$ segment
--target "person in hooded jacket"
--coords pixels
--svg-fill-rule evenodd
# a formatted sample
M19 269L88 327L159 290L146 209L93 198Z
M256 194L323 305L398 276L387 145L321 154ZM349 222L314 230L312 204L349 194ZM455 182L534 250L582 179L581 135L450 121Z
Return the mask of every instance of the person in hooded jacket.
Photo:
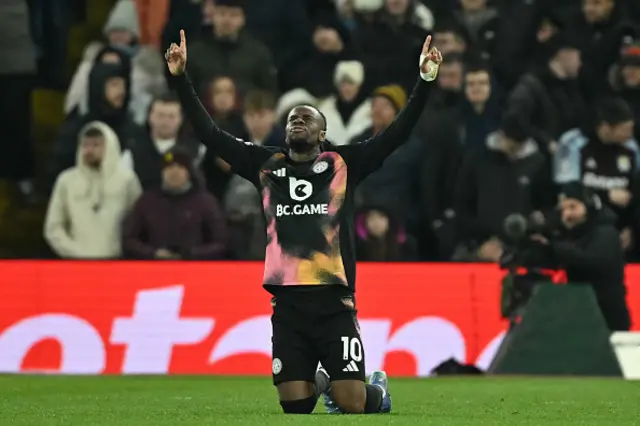
M64 171L56 180L46 215L44 227L44 237L56 254L62 258L81 259L114 259L121 257L121 223L140 195L141 189L138 179L132 170L119 165L120 149L117 136L111 128L103 123L95 121L87 124L80 132L76 161L76 165Z
M371 206L362 209L356 216L355 222L356 236L356 252L358 261L394 262L401 261L418 261L416 242L412 236L407 234L405 230L397 220L392 212L384 207Z
M629 331L631 323L629 312L626 302L626 289L624 281L624 253L619 241L618 232L615 225L615 215L608 209L602 208L598 198L583 187L579 181L573 181L563 185L560 191L559 206L563 228L560 236L550 240L538 234L531 236L533 240L547 247L552 259L565 269L569 283L592 285L597 301L608 327L612 331Z
M89 80L88 103L88 111L84 114L77 110L67 116L59 131L59 135L53 146L49 164L49 181L53 182L59 173L73 165L77 147L76 141L80 129L90 121L99 121L109 126L116 133L120 150L124 151L131 145L133 140L143 137L144 131L139 125L135 124L128 112L128 107L130 95L130 82L126 68L117 64L102 63L95 65L91 71Z
M138 259L188 259L211 260L224 258L227 251L227 231L225 222L217 200L205 190L202 180L194 164L193 158L183 146L176 146L164 155L164 167L162 171L163 184L161 188L145 192L136 204L131 214L125 221L123 236L123 248L127 257Z

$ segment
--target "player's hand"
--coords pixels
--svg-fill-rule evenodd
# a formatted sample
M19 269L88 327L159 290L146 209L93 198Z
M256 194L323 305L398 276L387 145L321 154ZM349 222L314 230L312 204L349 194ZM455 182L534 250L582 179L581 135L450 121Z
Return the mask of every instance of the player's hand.
M630 191L623 189L611 189L609 192L609 198L612 203L620 207L626 207L630 202L632 197Z
M420 72L423 79L427 81L432 81L436 78L439 66L443 60L441 52L436 48L431 46L431 36L429 35L424 42L419 62Z
M187 59L187 49L186 38L184 30L180 30L180 45L176 45L175 43L172 43L165 53L165 58L167 62L170 73L175 76L182 74L185 71Z

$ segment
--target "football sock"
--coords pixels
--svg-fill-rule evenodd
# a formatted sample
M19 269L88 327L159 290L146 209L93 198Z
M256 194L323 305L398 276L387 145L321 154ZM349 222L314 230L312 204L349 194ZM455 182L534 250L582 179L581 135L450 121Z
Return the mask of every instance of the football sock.
M299 400L285 401L280 401L280 405L282 406L284 413L289 414L309 414L313 412L315 408L317 401L317 396L311 396L304 399Z
M366 391L366 397L364 413L369 414L380 413L381 408L382 404L382 400L384 396L384 392L382 388L375 385L367 384L365 385Z

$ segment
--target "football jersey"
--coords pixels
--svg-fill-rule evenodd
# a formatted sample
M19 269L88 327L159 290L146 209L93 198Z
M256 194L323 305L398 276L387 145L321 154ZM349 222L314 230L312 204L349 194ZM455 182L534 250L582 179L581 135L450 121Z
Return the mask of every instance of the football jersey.
M175 78L177 91L184 109L202 143L213 153L229 163L233 172L253 183L261 195L266 225L267 240L263 286L273 293L273 287L302 286L306 287L336 285L348 287L351 291L355 291L354 195L357 184L381 166L386 157L410 137L412 130L422 113L430 84L419 78L406 106L386 130L367 140L357 144L337 146L327 143L322 144L320 155L308 162L294 162L283 148L259 146L236 138L220 129L215 125L198 99L187 76L183 75Z

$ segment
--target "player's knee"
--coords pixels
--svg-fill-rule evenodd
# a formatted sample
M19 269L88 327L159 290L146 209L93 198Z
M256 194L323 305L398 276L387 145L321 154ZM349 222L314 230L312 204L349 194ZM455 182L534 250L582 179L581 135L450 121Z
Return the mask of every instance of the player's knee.
M280 405L281 405L285 414L310 414L314 411L317 400L316 396L312 396L304 399L293 400L287 401L280 401Z
M349 414L363 414L365 411L365 405L364 401L352 400L347 401L336 402L338 406L344 413Z

